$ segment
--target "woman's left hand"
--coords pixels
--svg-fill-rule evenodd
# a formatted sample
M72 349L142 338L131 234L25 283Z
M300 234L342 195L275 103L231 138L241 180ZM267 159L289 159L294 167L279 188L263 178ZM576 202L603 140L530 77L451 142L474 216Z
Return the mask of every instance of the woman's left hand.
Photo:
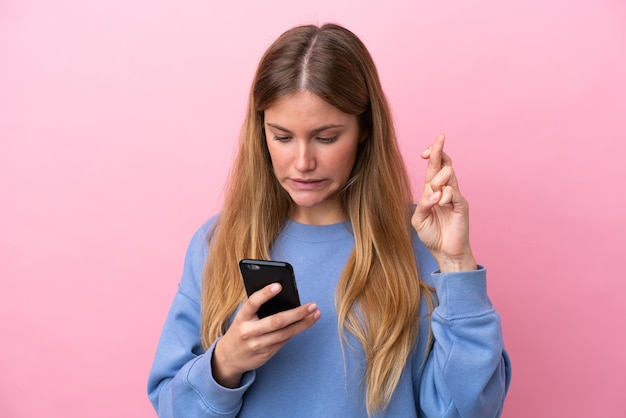
M450 157L443 150L445 135L440 135L435 142L420 155L424 159L428 159L428 163L423 190L412 218L412 224L417 232L420 239L432 253L439 266L441 272L448 272L472 270L477 268L471 249L469 241L469 208L466 199L461 195Z

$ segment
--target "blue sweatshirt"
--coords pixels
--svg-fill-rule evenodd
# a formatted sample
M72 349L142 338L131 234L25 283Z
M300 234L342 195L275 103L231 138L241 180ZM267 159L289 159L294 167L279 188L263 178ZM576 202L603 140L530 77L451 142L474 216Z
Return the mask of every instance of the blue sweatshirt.
M314 326L291 339L262 367L244 374L239 388L231 389L223 387L212 378L211 359L215 343L205 351L200 340L201 318L200 302L202 269L208 252L207 233L216 218L212 218L196 232L187 251L182 278L164 326L148 382L149 397L160 417L366 417L364 377L364 354L358 342L352 338L343 355L340 343L334 300L336 285L354 245L354 238L348 222L316 227L288 221L271 249L271 259L286 261L293 265L301 302L316 302L323 315ZM486 291L486 270L481 267L475 271L456 273L439 273L433 257L414 232L414 248L420 277L436 288L438 304L432 315L433 345L427 347L429 322L427 305L422 304L419 336L412 354L405 365L398 386L384 414L375 416L397 417L491 417L500 415L510 380L510 363L504 348L499 316L490 303Z

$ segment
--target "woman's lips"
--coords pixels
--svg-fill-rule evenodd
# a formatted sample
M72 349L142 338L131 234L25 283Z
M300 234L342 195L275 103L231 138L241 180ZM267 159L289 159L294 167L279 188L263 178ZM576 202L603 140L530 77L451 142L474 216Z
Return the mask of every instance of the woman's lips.
M325 180L310 179L295 179L291 178L290 183L297 189L307 191L314 190L318 189L324 185Z

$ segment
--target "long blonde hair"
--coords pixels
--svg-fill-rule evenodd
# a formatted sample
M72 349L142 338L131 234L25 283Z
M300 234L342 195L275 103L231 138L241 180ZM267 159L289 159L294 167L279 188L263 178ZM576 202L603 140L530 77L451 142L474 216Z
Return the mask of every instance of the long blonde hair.
M348 183L341 193L345 211L353 227L355 246L338 283L335 300L338 317L338 327L344 345L348 331L358 340L364 350L367 362L365 374L366 406L369 413L385 410L393 394L404 366L417 338L421 297L432 307L430 288L419 278L412 245L410 217L412 205L410 184L398 146L389 110L374 63L367 49L353 33L338 25L328 24L322 26L300 26L285 32L271 45L260 61L250 93L247 117L243 126L238 152L233 166L222 212L209 238L210 250L203 273L202 314L202 342L207 347L227 330L229 318L245 297L237 262L243 258L269 259L270 248L293 208L291 199L274 177L264 132L263 112L279 98L306 89L342 111L357 116L363 140L357 153L357 159Z

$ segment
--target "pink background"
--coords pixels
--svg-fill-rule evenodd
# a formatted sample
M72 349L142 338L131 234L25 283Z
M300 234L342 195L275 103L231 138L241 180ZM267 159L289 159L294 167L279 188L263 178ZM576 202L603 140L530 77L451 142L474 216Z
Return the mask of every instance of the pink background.
M444 131L464 192L472 204L473 245L478 259L489 267L490 294L503 319L506 344L514 362L513 381L504 417L626 417L623 375L626 371L626 305L624 277L626 110L626 4L623 0L439 1L321 0L305 3L277 0L251 2L134 0L84 1L2 0L0 10L0 417L154 417L145 392L146 380L163 321L179 280L185 248L194 230L219 207L253 72L263 50L284 30L298 23L337 21L357 32L373 54L392 105L405 156L417 185L425 169L418 153Z

